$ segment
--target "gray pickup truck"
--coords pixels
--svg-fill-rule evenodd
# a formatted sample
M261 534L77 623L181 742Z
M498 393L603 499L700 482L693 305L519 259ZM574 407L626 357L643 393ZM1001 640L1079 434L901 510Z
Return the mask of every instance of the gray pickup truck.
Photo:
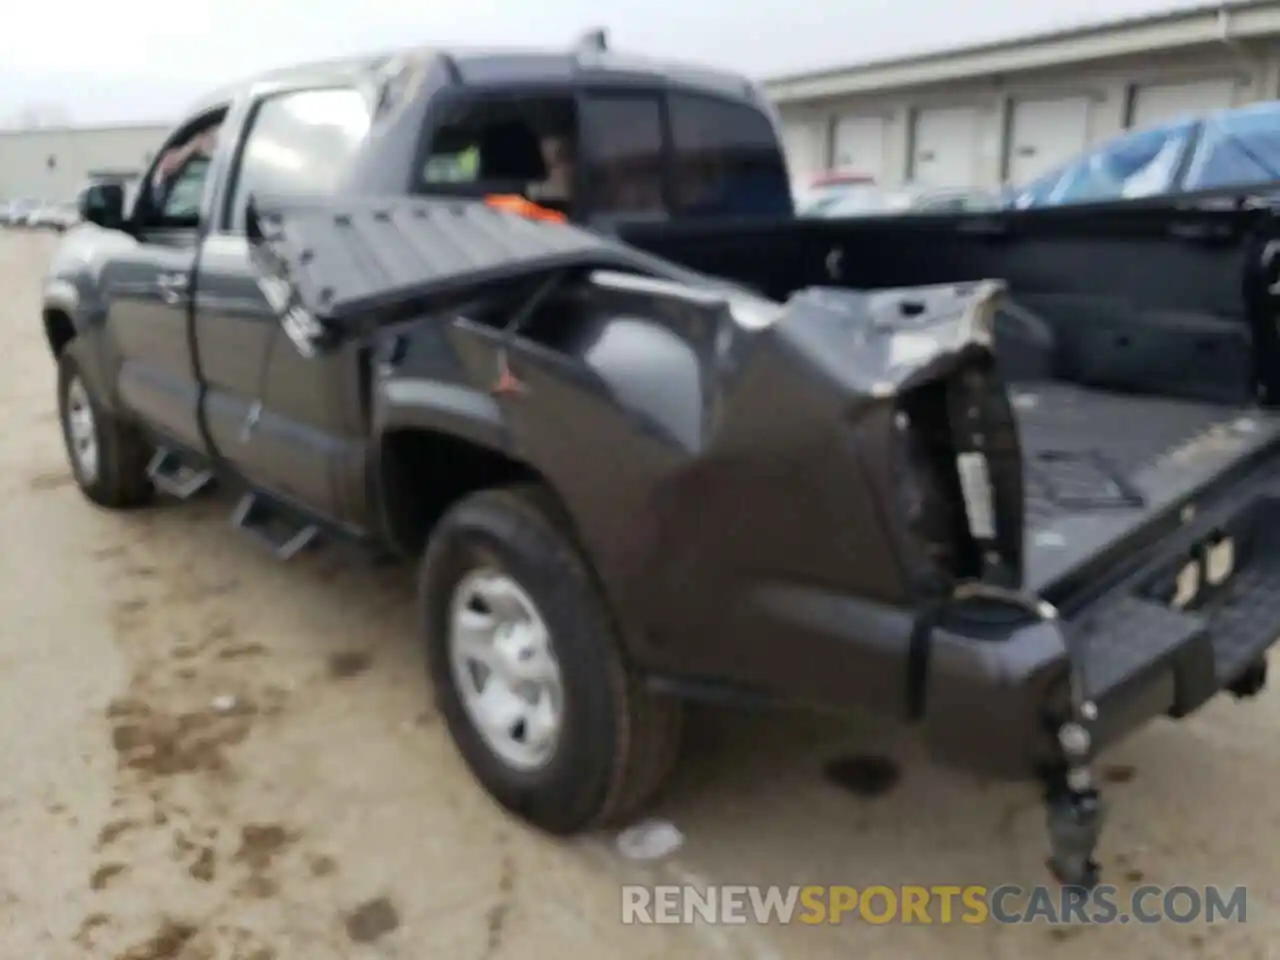
M43 325L57 368L63 431L77 482L89 499L110 509L141 506L157 491L184 499L216 483L239 494L232 520L284 558L331 535L357 539L420 564L422 634L441 712L475 776L498 801L542 829L565 834L630 816L655 793L678 752L682 700L700 698L869 711L919 726L938 758L981 774L1044 782L1053 868L1064 883L1092 884L1103 805L1091 772L1096 751L1158 717L1183 717L1220 692L1256 695L1280 624L1280 367L1276 330L1276 220L1269 211L1221 201L849 220L795 219L773 114L753 85L737 76L613 55L597 40L572 51L417 52L281 71L213 94L180 123L159 156L185 156L180 170L150 171L132 204L115 183L92 186L44 281ZM211 153L176 151L218 131Z

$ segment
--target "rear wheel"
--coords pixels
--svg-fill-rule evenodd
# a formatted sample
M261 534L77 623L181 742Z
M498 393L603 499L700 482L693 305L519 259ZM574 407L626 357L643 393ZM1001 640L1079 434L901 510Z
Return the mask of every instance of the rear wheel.
M624 658L600 592L550 498L537 486L478 492L454 506L438 524L421 567L420 592L427 657L442 715L473 774L500 804L546 831L564 834L624 820L649 800L663 783L679 751L681 703L645 690Z
M70 346L61 353L58 363L59 415L69 460L76 483L87 497L99 505L111 508L126 508L144 504L152 498L154 490L147 475L150 446L136 428L111 415L96 398L72 350Z

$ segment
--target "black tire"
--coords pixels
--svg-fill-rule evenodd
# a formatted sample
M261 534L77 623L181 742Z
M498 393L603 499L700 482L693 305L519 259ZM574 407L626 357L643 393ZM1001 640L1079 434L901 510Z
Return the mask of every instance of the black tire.
M668 777L680 750L682 703L646 690L624 660L605 602L554 501L538 486L523 486L477 492L457 504L440 520L425 554L420 572L419 593L426 653L440 711L470 771L499 804L539 828L559 836L621 823L650 801ZM448 614L454 590L465 575L481 566L496 567L516 581L533 600L551 633L563 690L563 723L554 753L542 768L517 770L497 755L476 729L464 707L449 663Z
M154 489L147 474L147 466L153 449L134 425L123 422L106 410L94 393L89 379L83 374L71 344L58 357L58 394L59 418L70 465L77 484L86 497L100 506L115 509L125 509L144 505L154 498ZM92 413L96 437L97 469L90 474L81 464L76 452L69 420L69 396L75 383L80 383Z

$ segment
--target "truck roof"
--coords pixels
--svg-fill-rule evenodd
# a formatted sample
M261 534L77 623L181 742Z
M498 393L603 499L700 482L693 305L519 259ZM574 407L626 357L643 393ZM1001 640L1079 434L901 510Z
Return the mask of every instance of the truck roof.
M559 50L512 48L442 48L414 46L387 49L369 54L304 63L268 71L216 89L192 106L192 114L229 101L257 85L350 82L368 78L397 61L436 62L443 66L455 85L468 86L609 82L650 86L667 86L744 100L763 106L768 103L760 87L742 75L669 60L614 52L603 45L603 39L586 38L577 46Z

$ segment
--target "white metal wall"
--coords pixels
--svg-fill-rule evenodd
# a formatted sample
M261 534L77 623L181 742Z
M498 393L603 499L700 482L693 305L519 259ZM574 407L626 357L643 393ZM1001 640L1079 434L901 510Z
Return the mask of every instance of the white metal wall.
M789 170L792 179L798 181L807 181L822 171L827 163L825 155L827 151L826 124L822 120L804 121L783 121L783 135Z
M979 110L975 106L959 105L920 109L913 114L912 147L908 173L913 181L938 186L964 185L975 182L979 176L979 146L981 131Z
M1235 105L1237 82L1231 78L1211 78L1183 82L1140 85L1134 89L1132 127L1139 128L1156 125L1189 115Z
M1153 51L1143 56L953 83L933 88L880 91L870 96L778 106L785 121L834 131L825 153L807 158L807 169L849 165L890 185L915 178L953 185L970 184L990 187L1006 182L1020 182L1065 161L1083 149L1134 128L1166 121L1174 116L1280 97L1280 42L1243 51L1221 44L1175 51Z
M863 174L878 181L885 177L886 119L881 116L848 116L839 118L835 123L832 143L833 167Z
M0 131L0 199L26 198L53 201L72 199L90 172L102 169L139 170L147 165L169 132L169 127L157 125L76 129L47 129L24 131Z
M1090 99L1084 95L1053 98L1032 98L1013 100L1010 106L1009 138L1007 151L1008 179L1015 183L1022 183L1066 161L1083 150L1090 142Z

